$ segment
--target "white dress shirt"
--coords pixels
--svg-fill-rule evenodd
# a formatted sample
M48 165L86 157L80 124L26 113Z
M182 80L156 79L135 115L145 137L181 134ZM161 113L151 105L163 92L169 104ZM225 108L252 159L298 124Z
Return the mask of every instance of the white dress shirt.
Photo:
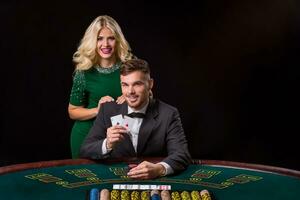
M134 122L131 129L129 134L134 148L135 150L135 152L137 152L137 148L138 138L140 127L143 121L143 118L133 118L134 120ZM167 172L163 175L168 175L173 173L174 171L170 165L164 162L160 162L157 164L160 164L165 168L165 172ZM148 100L148 103L142 108L140 110L136 110L128 106L128 114L132 113L133 112L137 112L144 113L145 115L149 102ZM103 143L102 144L102 153L105 154L109 153L112 149L107 149L106 143L107 139L104 139Z

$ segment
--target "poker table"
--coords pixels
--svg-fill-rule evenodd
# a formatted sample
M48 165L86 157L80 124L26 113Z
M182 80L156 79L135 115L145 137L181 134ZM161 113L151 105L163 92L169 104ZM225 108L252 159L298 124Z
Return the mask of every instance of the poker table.
M87 199L87 195L92 188L96 188L100 190L104 188L111 190L115 184L133 185L171 185L171 191L200 191L204 189L209 191L213 199L222 200L235 199L250 200L286 199L300 199L300 172L295 170L263 165L244 163L226 161L208 160L193 160L193 162L187 169L181 173L152 180L133 180L126 176L128 169L128 164L138 163L142 160L147 160L153 162L157 162L162 159L157 158L130 158L130 159L98 161L84 159L47 161L21 164L6 166L0 168L0 199L10 200L21 199L35 200L40 199L44 200L63 199L82 200Z

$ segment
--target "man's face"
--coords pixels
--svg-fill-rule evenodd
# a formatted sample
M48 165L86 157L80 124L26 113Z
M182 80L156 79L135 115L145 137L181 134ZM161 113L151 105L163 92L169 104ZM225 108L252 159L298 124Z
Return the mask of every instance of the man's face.
M149 93L153 86L153 80L147 75L140 71L135 71L125 76L121 75L121 82L122 92L129 106L137 110L142 108L147 102L149 98Z

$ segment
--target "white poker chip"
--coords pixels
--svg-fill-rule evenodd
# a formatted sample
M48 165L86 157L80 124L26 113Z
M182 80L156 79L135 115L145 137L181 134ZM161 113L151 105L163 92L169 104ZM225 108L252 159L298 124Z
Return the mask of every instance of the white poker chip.
M171 185L145 185L129 184L113 184L113 189L118 190L171 190Z

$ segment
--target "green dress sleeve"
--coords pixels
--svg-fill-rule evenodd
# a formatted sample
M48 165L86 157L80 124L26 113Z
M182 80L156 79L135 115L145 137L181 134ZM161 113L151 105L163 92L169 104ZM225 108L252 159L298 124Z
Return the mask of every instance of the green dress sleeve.
M74 73L73 80L73 85L71 90L70 99L70 104L77 106L84 106L86 103L86 94L85 90L86 84L84 73L83 71L77 71Z

